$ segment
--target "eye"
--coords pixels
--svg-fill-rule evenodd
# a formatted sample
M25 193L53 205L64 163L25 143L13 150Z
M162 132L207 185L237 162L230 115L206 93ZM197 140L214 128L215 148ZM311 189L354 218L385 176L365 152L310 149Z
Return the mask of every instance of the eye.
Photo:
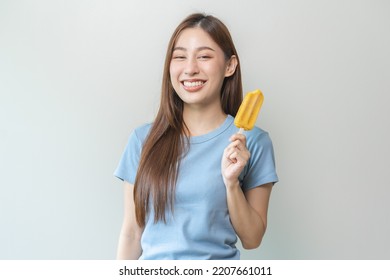
M172 55L172 60L183 60L187 57L186 56L183 52L179 51L174 51Z
M209 55L200 55L199 54L198 59L203 60L207 60L211 58L211 56Z
M185 56L179 55L176 55L172 56L172 59L177 60L184 60L185 58Z

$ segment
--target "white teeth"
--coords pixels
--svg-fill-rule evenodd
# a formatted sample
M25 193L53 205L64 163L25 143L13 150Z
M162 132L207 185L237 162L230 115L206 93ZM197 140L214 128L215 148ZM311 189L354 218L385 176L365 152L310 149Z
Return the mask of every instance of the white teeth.
M201 81L198 81L194 82L184 81L184 86L189 87L193 87L200 86L205 82Z

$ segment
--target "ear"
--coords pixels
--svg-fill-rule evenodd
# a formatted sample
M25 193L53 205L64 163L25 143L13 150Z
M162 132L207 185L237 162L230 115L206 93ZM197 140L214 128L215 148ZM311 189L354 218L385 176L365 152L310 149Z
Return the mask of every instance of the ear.
M238 64L238 61L236 56L234 55L233 54L229 60L228 60L225 72L225 77L229 77L233 75L235 72L236 68Z

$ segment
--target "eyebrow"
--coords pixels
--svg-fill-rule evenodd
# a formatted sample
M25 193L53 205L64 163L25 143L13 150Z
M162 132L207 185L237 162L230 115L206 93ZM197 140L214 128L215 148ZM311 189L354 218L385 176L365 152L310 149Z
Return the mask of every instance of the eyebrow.
M197 51L207 50L216 51L213 48L205 46L200 47L196 48ZM176 47L172 50L174 51L178 50L187 51L187 49L183 47Z

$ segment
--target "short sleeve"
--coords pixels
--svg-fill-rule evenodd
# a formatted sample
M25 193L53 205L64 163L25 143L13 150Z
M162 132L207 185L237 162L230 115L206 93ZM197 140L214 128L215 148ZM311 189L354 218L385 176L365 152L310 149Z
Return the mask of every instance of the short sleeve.
M114 177L115 176L123 181L130 182L128 183L134 184L139 163L142 146L142 142L138 137L136 130L131 133L128 142L122 155L118 165L114 173Z
M256 129L251 136L247 138L247 145L250 152L251 156L247 165L244 171L242 182L242 187L244 191L248 190L267 183L274 183L278 182L278 177L276 172L274 151L272 142L270 137L268 133L260 129Z

